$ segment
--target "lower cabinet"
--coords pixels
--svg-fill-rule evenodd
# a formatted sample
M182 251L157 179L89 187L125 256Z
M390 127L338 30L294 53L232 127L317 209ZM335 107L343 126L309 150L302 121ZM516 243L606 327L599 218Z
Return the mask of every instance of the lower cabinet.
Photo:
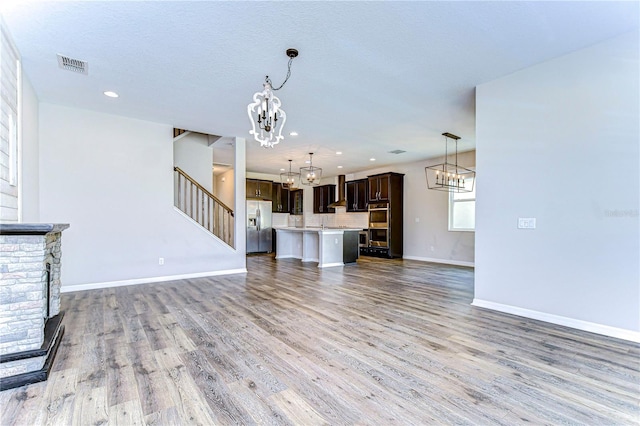
M344 231L343 238L343 263L348 264L355 263L359 257L359 231Z
M272 252L277 254L276 251L277 244L276 240L277 236L277 230L274 228L272 228Z

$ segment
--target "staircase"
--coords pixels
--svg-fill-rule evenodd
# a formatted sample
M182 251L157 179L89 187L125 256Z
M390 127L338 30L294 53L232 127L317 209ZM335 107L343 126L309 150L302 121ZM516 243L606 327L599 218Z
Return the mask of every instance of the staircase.
M234 214L232 210L178 167L174 167L174 181L175 185L174 205L180 210L205 229L230 246L235 249L234 234Z

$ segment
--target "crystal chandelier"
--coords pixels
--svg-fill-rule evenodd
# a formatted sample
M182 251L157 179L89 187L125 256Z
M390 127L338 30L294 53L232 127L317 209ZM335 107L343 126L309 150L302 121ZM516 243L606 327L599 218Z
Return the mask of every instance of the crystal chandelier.
M453 192L472 192L475 180L475 176L476 172L458 165L458 159L457 142L461 137L446 132L441 135L445 136L445 159L444 163L434 165L425 167L428 189L439 190ZM449 163L448 156L448 139L453 139L455 142L455 163Z
M300 167L300 183L304 185L315 186L319 185L322 175L322 169L318 167L314 167L312 163L312 157L313 153L309 153L310 156L309 165L308 167Z
M253 102L247 106L247 111L253 128L248 132L260 143L262 147L272 147L277 144L283 139L282 132L286 119L286 113L281 107L281 101L273 92L279 90L285 85L291 74L291 65L294 58L298 56L298 50L290 48L285 51L289 58L287 75L283 83L277 88L273 87L271 79L267 76L265 77L264 90L253 95Z
M280 174L281 182L282 187L291 190L297 189L297 182L300 177L300 173L292 172L292 160L288 160L289 162L289 171Z

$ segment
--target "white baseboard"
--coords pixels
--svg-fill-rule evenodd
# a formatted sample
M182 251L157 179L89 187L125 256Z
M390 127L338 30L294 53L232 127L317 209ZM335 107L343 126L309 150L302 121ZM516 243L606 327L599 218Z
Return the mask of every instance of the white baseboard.
M472 306L484 308L547 322L598 334L634 342L640 343L640 332L631 330L624 329L561 316L498 303L477 299L473 299Z
M344 263L342 262L336 262L334 263L327 263L320 265L319 263L318 267L321 268L333 267L340 266L344 266Z
M475 266L474 262L461 261L446 259L429 258L425 257L411 256L403 255L403 259L421 261L435 263L445 264L457 266L473 267Z
M275 258L276 260L281 259L300 259L300 257L299 256L291 255L276 255Z
M143 284L170 281L183 279L207 277L243 273L248 273L246 268L236 269L216 271L212 271L197 273L176 275L145 278L105 282L82 284L70 286L61 286L61 293L65 293L78 291L107 288Z

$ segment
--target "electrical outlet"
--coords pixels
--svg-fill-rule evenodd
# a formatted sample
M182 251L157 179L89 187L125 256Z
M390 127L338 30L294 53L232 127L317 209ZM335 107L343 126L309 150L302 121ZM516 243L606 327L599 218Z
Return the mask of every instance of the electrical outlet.
M536 229L536 218L518 218L518 229Z
M338 238L335 238L335 244L338 244Z
M419 223L420 222L420 218L418 217L415 218L415 223Z
M164 265L164 258L162 257L161 256L158 260L158 264L160 265Z

